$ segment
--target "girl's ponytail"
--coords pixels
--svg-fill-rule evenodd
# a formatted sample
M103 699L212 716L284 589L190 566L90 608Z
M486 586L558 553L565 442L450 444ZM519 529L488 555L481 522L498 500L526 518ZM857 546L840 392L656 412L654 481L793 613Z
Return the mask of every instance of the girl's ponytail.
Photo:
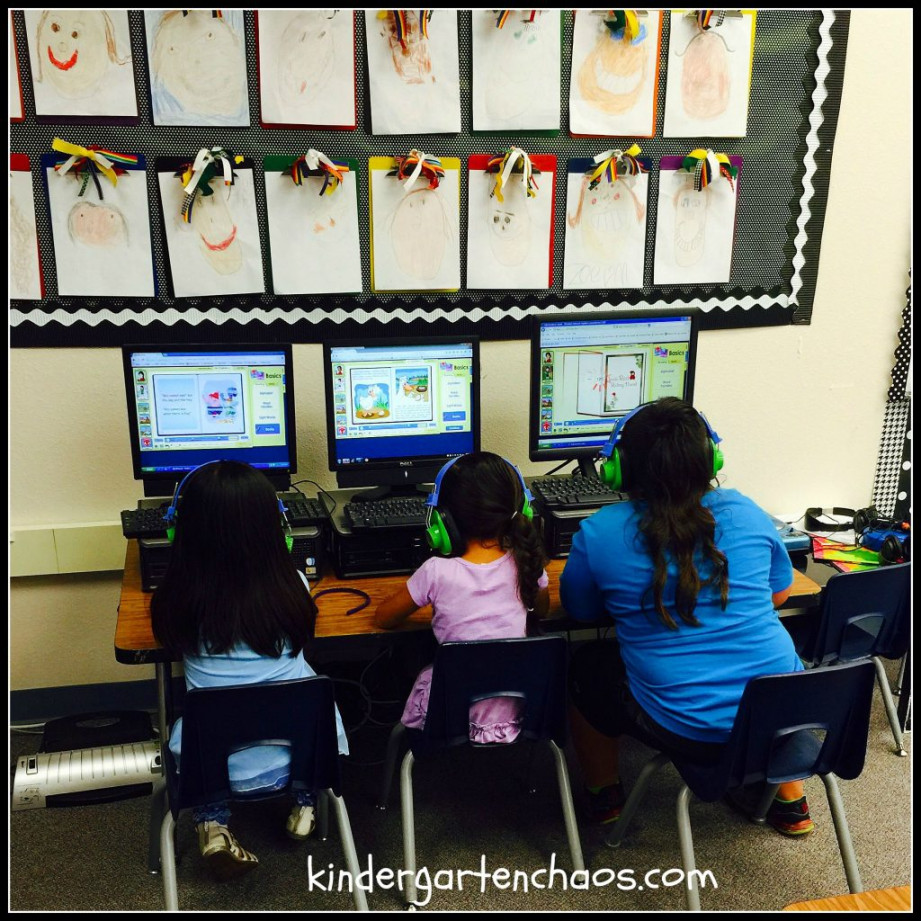
M527 610L533 610L536 605L538 593L538 583L546 563L544 548L536 528L526 516L518 511L509 523L508 538L511 552L517 568L519 597Z

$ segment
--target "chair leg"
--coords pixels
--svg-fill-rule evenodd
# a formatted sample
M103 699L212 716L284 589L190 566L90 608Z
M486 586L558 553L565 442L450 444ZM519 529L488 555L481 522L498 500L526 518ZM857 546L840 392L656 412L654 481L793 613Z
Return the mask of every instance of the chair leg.
M761 797L750 817L750 821L759 824L765 824L768 811L776 795L780 785L778 784L767 784Z
M356 910L365 912L369 911L365 890L359 885L360 873L361 873L347 809L344 800L329 790L323 792L323 799L332 802L336 815L346 866L352 878L352 889Z
M830 774L820 775L825 786L827 797L832 815L839 847L850 892L854 893L863 892L862 882L839 788L835 776Z
M676 814L683 869L686 877L686 903L688 911L701 911L700 898L697 883L696 866L689 812L689 805L691 792L688 786L684 784L677 798Z
M317 828L319 840L326 841L329 836L329 817L328 812L329 796L325 790L321 790L318 795L317 804Z
M167 784L162 778L154 782L150 803L150 814L148 844L148 871L152 874L160 873L160 832L163 819L167 811Z
M896 752L901 757L907 756L903 743L903 738L895 705L882 661L879 657L874 656L873 661L876 669L877 681L879 685L891 730L897 747Z
M175 821L171 810L167 809L162 821L160 832L160 861L163 883L165 904L168 911L178 911L178 896L175 860L175 849L173 837Z
M382 784L379 797L378 809L386 810L390 797L393 776L406 730L402 723L398 723L393 727L388 740Z
M606 846L610 848L618 848L626 835L627 830L645 795L654 774L670 761L667 755L659 752L645 764L641 771L621 812L620 818L613 824L612 828L605 841Z
M565 758L562 751L555 742L549 739L549 744L554 755L561 800L568 841L574 870L582 872L585 868L584 861L571 792L571 788Z
M412 751L408 751L403 759L400 774L401 807L404 853L404 867L407 875L406 880L405 898L408 904L413 905L417 898L417 891L415 882L416 874L416 861L412 775L412 769L414 761Z

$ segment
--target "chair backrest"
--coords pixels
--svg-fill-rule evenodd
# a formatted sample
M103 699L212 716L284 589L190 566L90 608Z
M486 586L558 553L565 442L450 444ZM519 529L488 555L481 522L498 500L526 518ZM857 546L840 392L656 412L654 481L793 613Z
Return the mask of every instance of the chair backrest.
M858 662L785 674L758 677L749 682L743 695L730 738L720 762L714 767L703 767L675 760L675 766L695 795L707 802L721 797L727 789L761 781L774 784L801 779L817 774L833 773L844 779L853 779L862 772L866 753L875 671L872 661L865 659Z
M469 712L471 704L483 699L508 696L524 699L521 735L534 739L551 739L561 746L566 742L566 690L567 644L562 634L520 638L446 643L439 646L434 659L431 688L425 724L421 734L412 742L414 752L430 748L469 742Z
M229 755L256 744L279 743L290 745L291 755L289 790L311 790L332 788L338 795L340 778L333 684L329 677L318 676L280 682L193 689L185 695L183 710L181 768L177 778L172 757L168 754L171 808L175 815L180 809L234 798L230 788L227 759Z
M850 661L871 656L881 656L885 658L900 658L908 649L910 606L910 562L866 570L834 575L829 580L823 592L821 619L809 660L816 665Z

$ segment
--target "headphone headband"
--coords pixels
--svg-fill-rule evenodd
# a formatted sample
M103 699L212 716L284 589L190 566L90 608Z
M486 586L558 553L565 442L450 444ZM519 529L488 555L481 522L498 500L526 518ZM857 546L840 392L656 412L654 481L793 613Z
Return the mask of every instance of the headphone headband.
M618 420L608 440L598 453L604 458L611 458L614 449L621 439L623 430L628 420L653 403L643 403L636 407ZM709 437L715 446L723 440L711 426L704 413L695 410L703 422Z
M453 458L444 464L436 476L432 491L427 498L425 504L430 507L437 507L440 496L440 491L443 479L447 471L459 460L465 455L461 455ZM501 458L516 474L522 487L525 503L530 504L533 500L533 496L526 484L523 476L517 466L507 459L503 457Z

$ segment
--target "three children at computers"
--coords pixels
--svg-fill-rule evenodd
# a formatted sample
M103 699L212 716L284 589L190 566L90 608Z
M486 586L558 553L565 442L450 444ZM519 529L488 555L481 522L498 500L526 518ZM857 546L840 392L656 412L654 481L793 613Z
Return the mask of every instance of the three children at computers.
M682 400L665 397L626 416L612 434L612 460L629 501L606 507L583 522L561 578L561 603L573 618L592 622L607 614L617 627L617 641L589 644L576 652L571 669L573 740L586 779L590 818L601 823L617 820L625 798L617 766L619 736L627 733L662 751L705 762L714 760L728 737L746 681L759 675L803 668L775 611L792 588L792 564L767 515L740 493L711 485L722 462L717 437L704 418ZM153 631L163 645L183 654L189 686L271 681L314 673L303 657L315 608L306 585L285 561L276 497L265 477L242 464L218 461L196 471L182 493L182 518L167 574L152 603ZM528 634L529 617L544 617L549 607L543 546L531 521L526 484L515 466L497 455L481 452L452 460L439 474L430 502L429 539L441 555L431 557L374 613L377 626L394 628L423 605L433 605L433 630L439 642L520 637ZM258 862L228 831L226 803L195 812L202 853L225 870L246 869ZM480 742L513 742L519 733L521 701L499 697L471 707L471 739ZM767 818L783 834L802 835L813 830L801 782L782 785ZM431 667L419 673L401 719L411 729L424 726L431 676ZM304 839L313 829L313 798L302 794L288 820L289 835ZM243 770L250 784L277 768L258 752ZM349 751L340 723L340 752Z

